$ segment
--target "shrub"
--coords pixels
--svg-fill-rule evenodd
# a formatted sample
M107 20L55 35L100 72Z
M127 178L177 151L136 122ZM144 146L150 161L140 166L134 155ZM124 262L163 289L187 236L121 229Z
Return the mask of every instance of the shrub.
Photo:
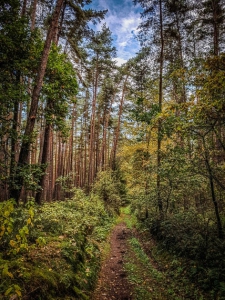
M218 238L217 235L217 226L211 219L201 217L203 216L192 211L188 212L185 212L167 216L164 220L157 219L156 220L152 214L145 222L145 224L149 229L151 233L158 241L161 248L168 251L173 254L177 255L189 260L189 264L190 268L187 269L187 274L193 282L195 282L205 290L214 290L218 294L225 295L222 284L225 280L225 263L224 259L225 253L225 241Z
M113 176L113 172L111 171L103 171L98 174L98 175L97 179L94 185L93 190L94 194L98 195L99 197L103 202L107 211L113 215L116 211L117 215L119 213L119 209L122 203L121 204L121 200L120 193L118 187L118 182Z
M70 299L86 299L96 280L100 264L100 250L101 244L105 239L113 221L99 197L93 194L91 197L86 196L81 190L75 189L73 198L69 200L50 203L46 203L38 207L31 203L24 206L17 207L13 201L7 201L1 204L0 220L1 222L1 234L0 245L3 251L0 256L0 275L3 279L0 285L0 299L8 299L11 297L35 299L65 299L67 296Z

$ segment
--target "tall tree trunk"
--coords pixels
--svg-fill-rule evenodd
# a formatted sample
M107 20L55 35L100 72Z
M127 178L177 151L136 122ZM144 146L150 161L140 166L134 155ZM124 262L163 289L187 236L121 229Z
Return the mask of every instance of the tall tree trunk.
M161 43L160 58L160 64L159 69L160 67L159 78L159 98L158 102L159 108L159 112L163 111L162 110L163 90L163 74L164 54L164 46L163 25L162 4L162 0L159 1L160 19L160 39ZM161 196L161 179L160 175L161 159L161 151L162 131L162 123L160 119L158 122L158 128L157 149L157 195L158 207L161 217L163 216L163 204Z
M219 55L219 39L220 35L219 24L218 20L220 16L219 17L219 12L221 7L220 0L213 0L212 3L212 7L213 21L212 19L213 25L213 50L214 56L218 57ZM224 153L221 143L222 137L222 123L220 119L218 121L217 131L217 135L215 137L215 151L216 149L215 162L220 163L225 160ZM217 61L214 65L214 69L213 72L217 73L220 67ZM218 99L218 95L213 95L213 98ZM219 95L219 97L221 97L221 95Z
M59 18L64 0L57 0L57 1L54 13L53 12L51 23L47 35L45 42L40 64L39 67L37 77L33 91L29 113L25 130L24 137L21 147L18 164L18 170L27 164L30 146L32 143L32 136L34 129L35 121L37 116L37 112L39 99L40 94L46 69L52 41L55 35L57 28ZM16 173L17 177L17 183L21 187L18 189L15 188L11 190L11 197L13 198L18 202L20 197L20 193L22 189L23 183L23 176Z
M21 16L25 16L27 7L27 0L23 0L23 3L21 12Z
M178 44L179 48L180 64L181 68L184 69L184 64L183 53L182 40L180 30L180 25L178 13L176 10L176 23L178 35ZM186 94L186 89L185 84L183 79L182 81L182 96L180 100L181 103L186 103L187 99Z
M35 27L36 19L36 14L37 4L38 0L33 0L32 6L31 19L31 31L33 31Z
M113 170L115 170L116 166L116 155L118 143L119 137L120 132L121 120L123 109L124 102L126 89L126 86L128 78L129 75L126 75L123 86L123 90L122 92L120 104L119 108L119 112L117 126L115 130L115 131L112 148L111 153L110 161L110 165Z
M116 92L111 96L110 106L108 112L105 111L104 113L103 120L103 130L102 145L100 155L100 166L102 170L105 170L107 166L108 162L107 155L107 134L110 118L112 112L112 108L115 100ZM117 87L117 85L115 90L116 91Z
M213 21L213 43L214 47L213 51L215 56L218 56L219 54L219 32L218 17L219 19L218 12L220 7L219 7L220 5L218 0L213 0L212 3Z
M208 171L209 176L209 180L211 192L212 200L214 207L215 214L216 218L218 234L219 239L223 239L224 235L223 231L222 224L219 212L218 205L216 197L214 184L213 173L212 169L210 165L209 155L208 152L207 147L205 142L205 138L204 137L202 138L204 149L205 158L204 156L207 171Z
M19 123L19 117L20 103L17 97L14 100L13 119L11 133L12 131L11 138L10 165L10 171L11 183L14 184L15 178L16 167L17 163L19 147L18 148L18 143L19 129L18 131ZM19 92L20 86L21 75L20 72L17 72L16 79L16 88Z
M95 161L95 127L96 121L95 123L96 113L96 107L97 97L98 79L99 75L98 72L98 64L96 67L94 83L94 91L92 103L91 125L90 132L89 154L89 165L88 184L88 189L90 189L91 183L92 185L94 179ZM98 56L96 60L98 61Z
M41 164L45 165L49 160L50 144L51 125L52 124L49 124L45 126L44 141ZM48 176L45 171L46 171L46 168L43 175L42 175L39 183L40 189L37 193L35 199L35 200L39 205L44 200L45 202L46 198L46 192L47 176Z

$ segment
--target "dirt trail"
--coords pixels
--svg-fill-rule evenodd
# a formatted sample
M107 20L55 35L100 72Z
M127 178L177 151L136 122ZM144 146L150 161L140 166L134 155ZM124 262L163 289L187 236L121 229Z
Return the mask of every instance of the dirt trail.
M125 223L121 223L116 225L111 235L110 240L110 252L104 263L103 263L98 282L96 289L91 299L94 300L114 300L112 299L121 300L132 300L132 286L128 281L126 272L123 267L124 261L124 256L128 249L127 240L131 235L131 230L127 228Z

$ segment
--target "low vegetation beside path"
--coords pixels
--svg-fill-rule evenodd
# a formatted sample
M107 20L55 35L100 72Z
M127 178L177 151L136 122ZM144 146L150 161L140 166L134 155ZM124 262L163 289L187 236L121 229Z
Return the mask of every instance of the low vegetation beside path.
M184 248L186 226L183 226L183 238L173 245L168 243L174 234L180 237L176 230L180 229L179 220L168 219L161 222L157 232L152 231L154 223L150 215L143 223L131 211L130 207L122 208L119 217L115 218L118 207L107 205L102 200L104 192L110 199L109 184L105 185L102 177L95 190L95 194L87 196L80 190L74 190L74 196L71 200L49 203L37 207L31 200L25 205L17 207L14 202L10 200L1 204L0 216L1 220L0 242L2 251L0 257L0 299L44 299L48 300L55 299L81 299L88 300L93 296L101 266L102 256L109 247L108 236L115 224L126 224L129 233L126 237L126 245L123 256L121 268L123 268L129 288L129 294L132 300L168 300L175 300L188 299L199 300L224 299L223 278L223 266L222 259L220 266L211 260L211 264L203 265L203 260L196 259L178 251ZM168 231L175 221L176 225L172 231ZM167 234L159 239L159 232ZM192 249L197 250L197 246L192 243ZM113 252L110 257L114 257ZM214 258L219 257L220 253ZM104 278L104 274L100 275Z
M17 207L13 201L8 201L1 204L0 215L1 221L0 242L0 246L3 250L0 255L0 299L87 299L93 287L99 270L100 262L100 255L104 242L113 222L112 211L106 210L104 204L97 195L93 195L89 198L80 190L76 190L74 198L70 200L60 202L46 203L42 206L38 207L31 201L26 204L26 206Z
M128 281L132 284L133 289L132 294L132 299L139 300L169 300L176 300L189 299L198 300L225 299L223 284L223 267L222 256L219 264L216 263L216 257L223 254L218 249L222 247L222 243L215 245L213 249L218 248L217 256L215 256L215 260L209 259L208 261L199 260L197 256L198 249L192 239L196 239L196 236L190 237L192 245L192 255L194 250L196 251L195 256L190 257L185 253L182 254L176 247L182 247L185 251L185 232L188 226L183 226L183 238L180 236L180 243L177 242L173 245L168 245L168 239L174 234L179 238L178 230L180 230L181 221L176 223L176 228L169 232L174 221L172 218L161 222L161 227L162 233L167 230L166 235L163 239L159 240L154 232L150 232L151 216L149 216L148 221L141 222L130 211L130 207L127 207L121 211L120 222L124 219L128 228L132 229L132 234L128 240L128 248L124 260L124 268L128 277ZM197 225L192 222L193 229ZM211 255L216 253L211 250ZM209 260L212 262L210 266ZM158 235L160 231L158 228Z

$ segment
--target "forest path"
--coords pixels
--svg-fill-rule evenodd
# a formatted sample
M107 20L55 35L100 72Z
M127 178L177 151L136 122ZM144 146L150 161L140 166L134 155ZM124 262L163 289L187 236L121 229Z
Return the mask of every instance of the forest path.
M172 261L171 273L168 269L169 261L161 260L162 257L159 255L157 261L152 253L156 245L154 240L147 233L147 240L144 233L136 228L136 222L133 216L125 212L120 215L118 219L118 223L113 229L109 238L109 243L110 249L102 264L102 265L95 291L91 296L91 300L148 300L201 299L190 296L188 292L190 286L187 287L187 282L183 282L181 274L174 274L174 266ZM177 262L180 268L181 264Z
M124 258L126 254L129 250L128 241L132 234L132 230L126 227L125 222L121 222L115 226L111 234L110 239L110 251L107 257L103 263L100 273L98 282L94 293L91 299L94 300L114 300L112 299L121 300L132 300L132 286L127 279L127 274L124 268Z

